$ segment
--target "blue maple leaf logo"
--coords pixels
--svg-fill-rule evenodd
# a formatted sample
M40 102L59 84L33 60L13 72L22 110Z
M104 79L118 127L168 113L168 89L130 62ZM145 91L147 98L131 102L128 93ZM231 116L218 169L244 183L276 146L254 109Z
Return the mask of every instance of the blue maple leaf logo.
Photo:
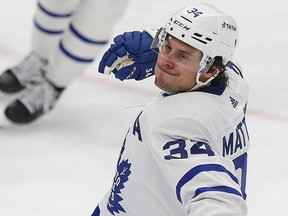
M128 162L128 158L127 160L122 160L122 162L118 164L117 169L117 171L115 175L113 184L111 190L111 192L107 206L108 209L111 214L115 215L115 213L120 213L120 211L125 212L126 214L126 212L123 208L120 203L123 199L119 194L120 194L122 189L125 187L124 184L126 182L130 179L128 178L131 173L130 169L131 167L131 163Z

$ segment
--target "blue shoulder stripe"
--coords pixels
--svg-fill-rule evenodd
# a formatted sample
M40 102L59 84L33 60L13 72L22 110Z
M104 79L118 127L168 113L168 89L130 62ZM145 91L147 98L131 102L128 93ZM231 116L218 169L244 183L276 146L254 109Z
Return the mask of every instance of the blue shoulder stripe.
M90 39L81 34L71 23L69 27L71 32L78 38L86 43L101 45L104 45L108 43L108 41L107 40L103 41L98 41Z
M191 169L181 178L176 187L176 192L177 198L182 204L182 200L180 195L182 187L200 173L204 172L213 171L222 172L227 174L235 183L239 184L238 181L237 177L236 177L228 170L223 166L218 164L202 164L204 165L199 165Z
M40 2L38 2L38 8L47 15L54 17L60 18L64 18L69 17L73 15L73 12L69 13L63 14L52 12L48 10L42 5L41 6Z
M205 192L217 191L218 192L223 192L232 194L237 195L241 197L243 197L241 193L237 190L233 188L226 186L216 186L214 187L206 187L198 188L195 192L194 197L193 195L192 199Z

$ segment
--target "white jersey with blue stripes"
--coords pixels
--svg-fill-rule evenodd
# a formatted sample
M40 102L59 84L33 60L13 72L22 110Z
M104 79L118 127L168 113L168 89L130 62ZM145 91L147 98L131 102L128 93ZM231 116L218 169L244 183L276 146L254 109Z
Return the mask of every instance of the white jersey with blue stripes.
M247 152L249 145L249 137L245 117L245 112L248 94L248 88L243 79L241 70L237 65L230 63L227 73L229 77L228 85L210 86L197 91L176 94L174 95L160 94L149 104L140 113L126 135L117 165L117 171L111 188L97 207L92 215L97 216L125 215L130 216L188 216L204 215L215 216L242 216L247 214L245 187L246 180Z

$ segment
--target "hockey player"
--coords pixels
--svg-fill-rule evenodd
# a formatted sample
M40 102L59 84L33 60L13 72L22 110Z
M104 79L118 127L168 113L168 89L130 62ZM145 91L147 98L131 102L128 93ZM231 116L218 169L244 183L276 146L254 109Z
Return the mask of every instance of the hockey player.
M26 123L31 122L53 108L56 102L63 91L94 59L100 50L107 42L111 33L112 28L122 15L127 4L128 0L39 0L35 14L31 53L18 64L6 70L0 77L0 90L7 93L13 93L25 89L22 95L8 106L5 111L7 118L16 123Z
M155 83L162 91L153 101L143 108L131 126L124 140L117 165L115 177L111 188L91 216L125 215L130 216L172 216L197 215L220 216L243 216L247 214L245 187L246 182L247 152L249 145L249 139L245 116L248 88L243 78L241 68L230 60L238 43L238 28L233 18L221 12L212 6L204 4L194 4L183 8L174 14L164 28L160 29L152 45L159 52L155 70ZM151 60L148 45L147 32L130 32L116 37L111 47L105 54L100 64L99 70L103 73L114 72L117 78L123 79L144 76L151 71ZM144 64L147 59L148 65Z

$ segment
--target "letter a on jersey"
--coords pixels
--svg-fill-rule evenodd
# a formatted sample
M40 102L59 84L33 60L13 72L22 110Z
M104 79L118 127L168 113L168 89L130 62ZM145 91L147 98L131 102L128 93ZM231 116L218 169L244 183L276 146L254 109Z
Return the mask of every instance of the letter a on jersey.
M142 143L142 138L141 134L140 125L139 119L141 114L143 113L141 112L136 119L134 123L133 132L134 135L136 135L136 133L137 133L139 141L141 141Z

